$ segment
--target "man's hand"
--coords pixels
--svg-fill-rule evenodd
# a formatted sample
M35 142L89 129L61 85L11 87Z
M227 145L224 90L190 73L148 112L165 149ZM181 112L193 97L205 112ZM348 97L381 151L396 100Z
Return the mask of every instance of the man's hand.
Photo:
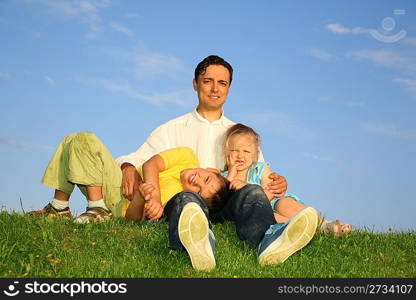
M127 199L131 200L134 192L137 188L141 182L141 179L139 174L134 166L130 164L126 163L122 165L122 172L123 176L122 179L122 190L123 194Z
M271 173L268 178L272 180L273 181L268 184L266 189L276 197L281 197L285 195L288 187L287 182L284 176L282 176L276 173Z

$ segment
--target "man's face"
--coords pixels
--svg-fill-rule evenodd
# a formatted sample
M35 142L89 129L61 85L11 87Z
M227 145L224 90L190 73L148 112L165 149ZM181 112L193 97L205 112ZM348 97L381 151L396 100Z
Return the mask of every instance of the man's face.
M210 199L223 187L223 182L219 179L217 174L206 169L200 168L194 168L192 169L187 169L183 170L180 174L180 179L184 190L188 190L194 192L198 194L205 199Z
M221 65L211 65L206 68L206 72L204 74L200 74L197 79L193 81L193 85L194 89L198 94L199 103L199 107L205 110L214 110L221 109L226 100L229 91L230 85L230 74L227 68Z

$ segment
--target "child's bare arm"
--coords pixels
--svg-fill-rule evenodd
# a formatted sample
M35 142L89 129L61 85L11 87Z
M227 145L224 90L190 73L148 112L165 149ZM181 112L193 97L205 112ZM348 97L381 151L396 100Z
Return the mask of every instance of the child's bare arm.
M155 155L144 163L142 168L143 170L143 177L144 183L140 187L141 192L146 202L145 205L145 216L152 220L156 220L160 218L163 213L163 207L161 203L160 191L159 180L159 173L166 169L165 168L164 161L160 155Z
M268 165L267 164L262 175L261 182L261 186L262 186L265 193L269 200L270 202L274 197L274 196L267 188L268 184L273 181L273 180L269 178L269 176L272 172L270 166Z
M228 174L226 178L230 181L230 182L234 180L237 174L237 171L236 166L228 166Z
M232 181L236 178L237 174L238 173L237 168L239 164L232 164L231 162L230 155L232 154L229 154L227 158L227 162L228 174L226 178L231 182Z
M230 182L230 189L237 190L241 189L243 187L248 184L247 182L237 179L235 179Z

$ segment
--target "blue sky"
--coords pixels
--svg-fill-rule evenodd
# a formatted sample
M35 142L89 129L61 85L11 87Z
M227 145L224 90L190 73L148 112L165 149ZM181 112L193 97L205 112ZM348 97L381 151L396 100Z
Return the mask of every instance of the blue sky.
M52 190L39 184L45 168L59 141L67 134L82 131L92 131L100 137L115 157L134 151L155 127L194 108L198 100L192 88L193 71L197 63L211 53L221 56L231 63L236 73L225 108L227 118L253 126L262 135L262 149L273 170L285 176L289 184L289 192L295 193L330 219L338 218L357 227L383 231L390 227L399 231L415 230L416 200L414 186L416 162L416 5L414 1L134 1L108 0L100 1L4 0L0 2L0 206L20 211L20 197L26 210L43 207L52 197ZM77 213L81 213L87 203L77 190L72 197L70 207Z

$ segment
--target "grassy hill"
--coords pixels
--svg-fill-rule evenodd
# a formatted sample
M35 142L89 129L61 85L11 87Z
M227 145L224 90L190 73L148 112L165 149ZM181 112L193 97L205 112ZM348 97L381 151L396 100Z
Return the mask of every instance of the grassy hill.
M416 277L416 232L378 234L365 231L352 232L342 238L338 238L318 233L309 245L289 258L285 263L274 266L260 266L257 261L257 253L238 239L233 223L214 224L213 231L216 237L217 259L217 268L211 272L200 272L193 270L186 252L173 251L168 248L167 227L166 222L150 223L137 223L122 219L114 219L105 223L80 225L67 220L39 217L33 217L2 211L0 215L0 277L39 278L48 277L61 278L65 277L160 278L182 277L267 278L294 277L382 277Z

